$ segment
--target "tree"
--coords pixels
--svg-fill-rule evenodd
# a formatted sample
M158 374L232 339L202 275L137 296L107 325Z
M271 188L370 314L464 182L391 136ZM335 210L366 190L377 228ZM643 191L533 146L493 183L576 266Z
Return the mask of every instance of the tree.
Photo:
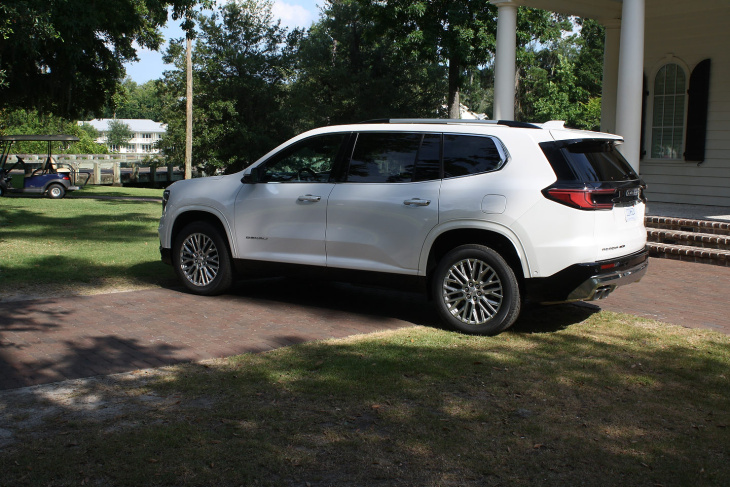
M459 118L460 94L466 70L485 64L491 59L495 44L497 8L486 0L390 0L386 2L372 2L368 0L357 0L363 7L363 14L366 18L371 19L380 27L380 35L392 38L404 47L416 53L419 59L448 66L448 85L447 104L450 118Z
M222 167L232 171L244 166L292 135L291 125L285 122L292 116L281 112L282 104L286 93L285 78L291 57L290 43L284 30L272 19L270 0L244 0L225 4L210 15L196 14L199 30L192 57L197 109L194 114L196 132L193 142L195 163L210 173ZM172 42L165 54L166 61L174 63L175 69L165 72L163 80L157 83L164 100L162 119L168 125L167 132L160 145L166 156L176 164L184 163L185 131L185 51L183 38Z
M45 0L4 0L0 5L0 108L35 108L43 112L74 118L83 116L90 112L98 114L119 90L124 76L123 63L137 59L136 52L137 47L157 49L163 39L158 28L166 23L168 5L176 7L190 0L121 0L89 3L83 0L50 1Z
M297 60L290 92L291 113L297 113L300 119L294 121L298 131L329 124L348 123L377 118L420 117L434 117L443 103L444 78L445 72L442 66L423 60L396 40L377 35L378 28L373 21L363 18L361 6L356 1L340 0L326 2L319 20L298 43Z
M138 84L129 78L126 78L122 84L121 89L115 96L113 102L105 107L104 112L104 118L145 119L150 119L155 121L159 121L162 107L162 101L158 94L155 81L149 81L142 84Z
M109 153L105 145L97 143L98 133L93 127L87 124L80 125L74 122L56 116L39 113L38 111L18 109L11 111L3 111L0 115L0 134L15 135L61 134L72 135L79 137L79 141L56 150L62 153L77 154L104 154ZM45 154L47 150L46 142L19 142L13 145L15 152L37 154Z
M128 125L121 121L115 119L108 122L106 137L106 142L112 147L117 147L117 152L119 147L128 143L134 136L134 134Z
M603 37L604 33L602 26L591 20L574 19L577 26L582 26L580 34L566 36L547 27L551 21L564 33L573 28L573 23L568 27L561 18L548 19L542 11L535 12L541 16L544 31L551 34L540 42L526 42L518 57L518 65L520 82L517 92L517 115L523 120L542 122L549 120L565 120L568 126L594 130L600 128L600 101L602 82ZM537 24L533 14L532 25Z

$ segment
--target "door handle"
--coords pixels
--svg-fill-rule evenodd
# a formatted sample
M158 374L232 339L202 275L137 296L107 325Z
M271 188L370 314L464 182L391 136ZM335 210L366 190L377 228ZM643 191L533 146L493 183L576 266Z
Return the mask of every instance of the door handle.
M406 200L402 203L407 206L427 206L430 204L430 200L423 200L418 198L414 198L412 199Z
M321 196L317 196L309 194L305 195L302 195L298 197L298 201L303 202L318 202L321 200Z

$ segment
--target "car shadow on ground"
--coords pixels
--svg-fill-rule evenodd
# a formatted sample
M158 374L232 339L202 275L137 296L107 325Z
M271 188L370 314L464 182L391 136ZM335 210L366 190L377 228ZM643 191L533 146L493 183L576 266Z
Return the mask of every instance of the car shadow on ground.
M231 295L275 303L327 309L327 310L401 320L410 323L439 329L452 330L439 320L435 304L422 292L407 291L377 286L354 284L323 280L305 280L294 278L266 278L239 281L230 292ZM509 331L516 333L548 333L558 331L585 320L595 313L600 312L600 307L583 302L552 305L542 305L527 302L523 304L520 316Z

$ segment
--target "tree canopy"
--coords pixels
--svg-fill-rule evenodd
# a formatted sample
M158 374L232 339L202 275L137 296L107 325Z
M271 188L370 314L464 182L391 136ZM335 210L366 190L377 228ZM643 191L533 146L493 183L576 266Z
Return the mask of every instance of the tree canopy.
M292 54L291 46L296 37L288 37L286 32L272 17L270 0L243 0L222 5L211 15L197 14L199 29L193 52L195 99L194 125L195 129L194 145L195 163L212 171L218 168L241 168L291 135L293 114L282 110L286 92L285 82L287 78ZM166 61L174 63L175 69L167 71L158 86L163 97L162 121L168 124L167 133L161 145L166 154L177 164L184 160L185 76L183 39L172 42L166 53Z
M120 88L124 75L124 63L137 59L137 47L158 49L162 40L159 28L167 22L168 6L174 6L173 13L179 14L193 0L122 0L89 2L84 0L4 0L0 5L0 108L16 108L33 109L70 118L80 117L90 112L98 114Z

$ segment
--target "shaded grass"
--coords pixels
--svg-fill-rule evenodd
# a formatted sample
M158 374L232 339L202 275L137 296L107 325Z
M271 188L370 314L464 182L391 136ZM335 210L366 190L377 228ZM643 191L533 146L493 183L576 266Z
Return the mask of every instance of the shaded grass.
M702 330L689 330L602 311L572 325L542 333L527 323L496 337L473 337L422 327L339 340L304 344L264 354L238 356L199 365L191 364L169 368L167 373L150 380L130 379L116 387L127 397L145 398L146 408L95 421L92 414L58 414L35 429L22 429L23 419L0 424L16 432L17 441L0 455L0 485L70 485L82 483L124 485L530 485L728 485L730 481L729 388L730 337ZM80 397L100 397L109 391L80 390Z
M158 202L115 200L71 199L53 200L36 197L0 197L0 295L48 285L61 288L84 284L125 286L152 285L172 276L170 269L160 262L157 229L161 208ZM138 191L128 190L132 194Z

